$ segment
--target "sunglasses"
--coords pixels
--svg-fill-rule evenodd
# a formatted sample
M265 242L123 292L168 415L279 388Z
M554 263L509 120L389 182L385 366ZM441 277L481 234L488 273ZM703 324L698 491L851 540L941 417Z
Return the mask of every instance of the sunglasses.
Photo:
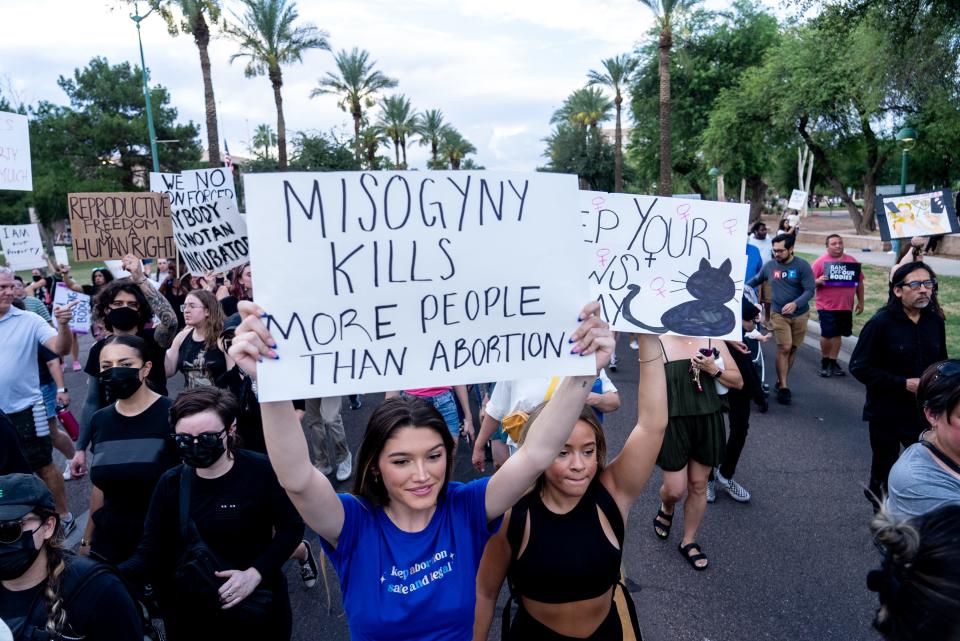
M174 441L177 447L181 449L185 449L196 443L206 447L212 447L219 441L222 435L226 433L227 429L225 428L218 432L205 432L195 436L183 433L178 433L174 435Z
M932 290L936 287L937 283L936 279L929 279L931 280L917 281L901 282L896 286L902 287L906 287L914 291L918 290L921 286L929 290Z
M960 374L960 361L954 360L948 360L941 363L937 366L937 374L940 376L952 376Z
M0 543L5 544L11 544L16 542L21 538L24 533L34 534L42 525L32 530L24 530L23 524L27 517L16 520L6 521L0 522Z

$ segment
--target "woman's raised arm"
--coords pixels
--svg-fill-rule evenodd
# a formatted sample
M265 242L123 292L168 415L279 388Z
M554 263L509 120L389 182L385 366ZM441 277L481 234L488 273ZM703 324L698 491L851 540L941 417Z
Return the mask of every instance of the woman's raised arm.
M268 457L280 483L305 522L335 548L344 523L344 510L335 490L327 478L311 464L305 436L290 401L261 403L261 414ZM277 344L262 321L266 315L260 307L249 301L241 301L238 306L242 320L236 331L229 354L242 370L255 380L257 375L257 362L263 358L279 358L274 350Z
M522 447L494 474L487 486L485 498L487 517L491 520L499 516L516 503L553 461L561 450L573 429L595 381L596 374L584 376L566 377L561 381L552 397L529 428ZM594 301L580 311L581 324L571 335L570 340L574 343L573 351L586 357L595 356L597 373L608 364L614 348L614 340L607 324L600 316L600 304Z

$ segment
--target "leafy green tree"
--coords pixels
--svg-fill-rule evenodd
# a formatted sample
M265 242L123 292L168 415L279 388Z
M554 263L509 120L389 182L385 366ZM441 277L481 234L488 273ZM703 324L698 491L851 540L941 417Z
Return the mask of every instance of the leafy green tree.
M199 54L204 90L205 116L209 162L213 167L222 164L219 148L217 110L213 86L210 60L208 50L211 37L210 23L214 24L220 19L221 9L219 0L151 0L150 4L157 9L166 22L170 35L176 37L180 32L193 35Z
M673 21L675 13L690 10L700 0L639 0L654 13L659 34L658 40L659 98L659 111L660 173L658 187L660 196L668 196L672 194L671 102L671 91L670 58L673 45Z
M746 69L763 64L766 53L780 41L778 20L753 0L735 0L729 11L715 12L700 10L678 14L673 26L674 51L671 60L671 153L673 192L695 191L705 197L710 193L708 171L715 162L702 153L702 135L708 124L715 100L725 88L735 86ZM634 125L626 156L635 170L637 183L631 187L644 193L658 189L661 172L659 111L660 58L657 39L650 39L635 52L640 63L630 82L630 101Z
M132 191L144 188L151 163L141 71L126 63L111 65L104 58L93 58L85 68L75 70L71 77L59 77L58 84L69 100L69 107L44 101L29 109L30 138L34 188L32 192L0 192L0 220L10 223L25 222L27 206L36 207L39 218L44 224L67 217L67 194L72 192L97 191ZM201 156L198 127L193 123L177 123L177 109L170 107L170 97L166 89L158 85L150 88L155 128L159 139L177 141L160 147L161 171L175 171L198 166ZM17 106L17 110L27 111L26 107Z
M403 93L385 97L380 104L381 111L377 123L393 143L395 153L396 165L402 169L407 169L406 144L408 137L414 134L417 127L418 119L410 100Z
M549 158L549 162L542 170L551 172L578 174L581 188L604 191L611 191L614 186L614 156L613 147L600 131L568 122L561 122L545 140L547 147L545 155Z
M592 70L588 72L588 84L605 86L613 91L615 97L613 102L615 109L615 132L614 149L615 169L614 192L623 192L623 171L621 115L623 98L622 91L628 79L637 67L637 61L630 56L622 54L602 61L603 71Z
M354 47L350 52L342 50L335 55L337 73L327 72L326 77L320 79L319 86L311 92L310 98L325 94L334 94L340 97L339 106L342 110L351 114L354 124L354 149L355 157L359 162L363 148L361 138L361 124L364 114L363 110L374 105L373 96L381 90L396 87L397 81L374 69L376 62L369 60L369 52Z
M263 123L256 127L251 143L256 154L267 160L272 160L270 149L278 144L278 137L269 124ZM262 155L260 151L261 146L263 148Z
M232 55L229 61L246 58L245 76L250 77L267 75L271 83L277 112L278 164L281 171L287 167L286 131L281 92L283 81L281 66L302 61L303 54L311 49L330 50L327 33L310 24L296 24L299 17L295 3L291 0L240 0L245 9L243 17L233 14L239 25L227 24L223 29L239 46L239 52Z
M429 145L431 150L431 158L428 164L428 168L433 168L441 163L439 155L439 147L443 137L443 133L447 125L444 121L442 111L438 109L432 109L424 112L419 116L415 129L415 133L419 136L419 142L420 146L425 146Z
M596 87L586 87L576 90L567 97L561 107L555 111L551 119L551 124L566 122L596 130L599 123L610 119L610 112L614 105L604 94L602 90Z
M438 152L448 160L450 170L459 170L461 167L461 163L467 155L476 153L476 147L463 137L461 133L452 127L448 127L444 129L442 140Z
M460 169L465 170L484 170L485 167L476 163L473 158L465 158L461 164Z
M353 153L352 145L348 145L337 139L334 134L298 132L293 141L293 153L289 168L301 171L348 171L357 170L361 168Z
M367 169L374 170L381 169L381 157L376 154L381 145L389 144L389 139L384 132L382 128L376 125L366 123L365 118L360 131L360 146Z

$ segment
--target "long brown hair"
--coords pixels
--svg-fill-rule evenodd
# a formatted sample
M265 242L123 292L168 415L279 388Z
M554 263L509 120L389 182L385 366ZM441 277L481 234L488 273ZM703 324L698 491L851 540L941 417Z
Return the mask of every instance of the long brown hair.
M420 398L413 396L402 395L387 399L380 404L370 418L358 453L357 464L358 472L355 477L352 493L366 499L375 505L386 506L389 502L389 497L381 476L376 468L379 457L386 443L397 430L406 427L429 428L441 435L446 455L446 470L439 496L443 497L452 474L454 441L443 418L432 404Z
M47 606L47 615L46 630L54 639L59 638L66 625L67 615L60 590L60 578L66 566L64 558L63 536L58 514L40 510L33 510L45 523L49 517L57 519L56 529L53 536L44 543L47 561L47 583L44 593Z
M582 421L588 423L594 433L596 441L597 475L605 468L607 449L604 432L593 409L585 405L577 418L577 422ZM547 404L547 402L541 402L529 415L522 428L520 442L521 447L525 440L531 426ZM542 490L546 481L545 473L542 473L537 479L534 487L538 493Z
M198 327L204 336L204 348L207 350L213 350L218 349L218 341L223 328L225 318L219 302L213 294L208 291L201 289L188 292L187 297L193 296L198 299L205 309L207 313L207 317L200 323Z

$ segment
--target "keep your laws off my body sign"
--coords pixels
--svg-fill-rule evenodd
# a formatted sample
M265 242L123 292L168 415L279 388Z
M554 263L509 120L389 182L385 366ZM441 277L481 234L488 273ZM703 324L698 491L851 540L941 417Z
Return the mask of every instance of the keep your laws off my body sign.
M746 261L745 248L749 206L708 201L581 191L582 229L590 251L589 283L612 329L625 332L688 335L740 340L740 305Z
M583 248L578 229L576 177L562 175L456 171L452 172L406 172L253 174L244 176L256 300L270 315L267 324L278 343L279 360L263 363L259 386L260 400L281 400L544 376L592 373L593 361L570 354L569 335L576 326L577 313L590 295L582 273Z

